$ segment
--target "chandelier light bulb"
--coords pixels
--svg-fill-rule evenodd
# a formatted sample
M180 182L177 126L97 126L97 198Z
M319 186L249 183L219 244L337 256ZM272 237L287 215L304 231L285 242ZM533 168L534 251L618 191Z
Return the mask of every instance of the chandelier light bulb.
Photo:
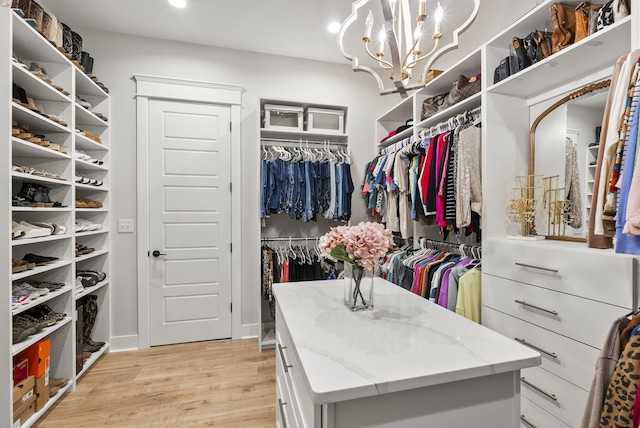
M171 5L177 8L185 8L187 4L186 1L187 0L168 0Z
M441 37L441 23L443 19L444 12L440 3L439 1L438 3L435 12L434 16L435 24L434 35L434 39L437 38Z
M439 1L437 4L437 6L435 12L434 18L437 23L438 23L442 22L444 14L444 11Z
M419 10L417 20L419 21L423 21L426 17L426 0L420 0L419 3Z
M384 27L380 30L378 40L379 38L379 43L377 53L378 56L383 56L384 54L384 45L387 37L385 28Z
M374 22L374 18L371 10L370 10L365 22L365 33L363 37L363 41L368 42L372 41L371 40L371 35L372 27Z

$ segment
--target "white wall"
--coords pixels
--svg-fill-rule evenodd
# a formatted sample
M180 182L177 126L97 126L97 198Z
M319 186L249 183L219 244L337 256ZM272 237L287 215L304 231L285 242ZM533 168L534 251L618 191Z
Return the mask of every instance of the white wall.
M112 161L111 184L111 230L117 230L115 224L119 218L136 218L136 111L134 73L241 85L247 89L243 96L242 158L243 194L242 210L243 250L242 323L247 333L256 322L259 287L259 253L256 243L259 235L258 208L258 143L259 97L276 98L331 104L348 105L348 129L354 161L354 180L356 184L362 180L362 167L375 153L374 128L375 118L397 101L395 97L382 98L378 95L373 80L364 75L353 73L349 66L156 40L88 30L79 30L83 37L83 46L95 59L93 72L111 91L111 157ZM112 247L113 332L115 349L121 343L131 343L137 334L136 240L135 234L119 234L114 232L111 239ZM354 222L366 218L365 204L356 196L354 200ZM137 229L147 227L142 223L138 223Z
M255 244L260 232L258 218L258 143L259 97L349 105L348 126L354 163L353 173L357 188L362 176L362 167L375 153L374 119L401 100L397 95L379 97L372 77L364 73L353 73L350 65L341 65L157 40L89 30L76 29L83 37L84 49L95 57L94 72L110 89L112 98L111 137L112 231L119 218L136 218L136 122L134 73L242 85L247 89L243 97L243 122L242 135L243 197L242 210L243 248L242 323L248 333L257 320L259 265L259 252ZM112 238L113 336L115 349L119 343L135 343L137 332L136 238L134 234L114 234ZM445 55L436 64L436 68L444 68L456 62L534 6L535 0L516 2L483 1L478 17L472 27L460 36L461 48ZM353 222L368 218L362 199L355 194Z

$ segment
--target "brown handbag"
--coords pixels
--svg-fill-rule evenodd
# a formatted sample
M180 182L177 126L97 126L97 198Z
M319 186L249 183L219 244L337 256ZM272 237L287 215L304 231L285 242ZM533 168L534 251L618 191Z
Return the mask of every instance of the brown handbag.
M597 13L603 5L590 4L589 2L582 2L575 7L576 28L574 43L588 36L595 31Z
M446 102L449 93L445 93L429 98L425 99L422 105L421 120L424 120L432 116L437 113L441 110L443 110L447 107Z
M479 92L481 88L481 81L479 77L470 79L461 74L453 83L451 92L450 91L446 101L447 107L451 106Z
M555 3L550 7L550 12L553 24L552 43L552 53L556 53L574 43L576 30L576 18L575 9L560 3Z

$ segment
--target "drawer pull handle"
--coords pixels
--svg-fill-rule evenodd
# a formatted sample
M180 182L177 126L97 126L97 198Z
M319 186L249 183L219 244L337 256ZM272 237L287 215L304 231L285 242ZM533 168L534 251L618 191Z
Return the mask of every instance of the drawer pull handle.
M515 261L515 265L523 267L541 270L550 272L554 273L558 273L558 269L554 269L542 267L516 262Z
M521 377L521 381L528 386L532 388L551 399L555 401L557 401L558 400L555 394L551 394L547 392L535 385L528 381L523 377Z
M514 339L524 345L538 351L551 357L557 359L557 354L552 352L547 351L528 342L524 339L521 339L517 337L514 338Z
M558 315L558 312L553 310L549 310L532 304L530 304L524 301L518 300L514 300L515 302L524 306L530 307L556 316Z
M289 365L285 357L283 350L288 348L284 347L283 347L279 344L278 343L278 348L281 358L284 368L285 373L288 373L288 369L291 368L293 368L293 365Z
M288 426L287 420L286 419L286 415L284 411L284 406L288 404L284 402L283 403L282 399L278 399L278 401L279 409L283 425L283 428L287 428Z
M521 415L520 418L522 422L531 428L537 428L537 426L530 422L525 416L526 415Z

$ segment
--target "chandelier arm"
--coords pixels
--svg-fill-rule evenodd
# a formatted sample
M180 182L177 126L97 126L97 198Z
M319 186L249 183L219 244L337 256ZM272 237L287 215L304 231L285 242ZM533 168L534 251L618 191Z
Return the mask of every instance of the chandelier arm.
M414 63L409 63L413 65L408 65L407 62L414 51L418 45L420 41L420 38L417 38L411 48L407 53L404 59L403 58L402 67L403 69L407 69L410 68L416 64Z
M407 65L407 69L413 67L419 62L427 58L433 54L437 49L439 44L439 38L435 38L435 44L431 51L424 55L418 58L414 59L411 63Z
M365 42L365 49L368 55L373 59L379 62L383 69L392 69L393 65L390 63L376 56L371 53L367 42L366 44Z

